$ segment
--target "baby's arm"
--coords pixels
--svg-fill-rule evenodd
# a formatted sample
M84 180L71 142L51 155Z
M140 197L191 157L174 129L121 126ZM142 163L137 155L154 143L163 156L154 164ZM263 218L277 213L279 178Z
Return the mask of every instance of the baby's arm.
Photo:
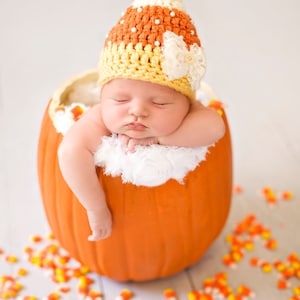
M223 136L225 132L225 126L223 120L216 110L204 106L199 102L194 102L189 112L183 120L179 127L168 136L152 137L141 139L133 139L125 135L119 135L119 138L124 146L126 146L130 152L134 152L136 145L143 145L145 146L153 144L159 144L167 146L192 147L199 147L211 145Z
M167 136L158 137L158 143L162 145L169 145L187 147L198 147L211 145L223 136L225 132L225 126L223 120L216 110L203 106L200 102L196 101L192 104L190 111L185 118L181 124L174 132Z
M63 176L70 188L87 211L90 226L92 230L92 234L88 240L95 240L104 238L109 236L111 232L111 215L107 206L103 189L99 183L93 159L94 152L101 141L101 137L110 133L105 127L102 121L101 114L101 106L98 104L90 110L72 126L64 137L58 151L59 164Z

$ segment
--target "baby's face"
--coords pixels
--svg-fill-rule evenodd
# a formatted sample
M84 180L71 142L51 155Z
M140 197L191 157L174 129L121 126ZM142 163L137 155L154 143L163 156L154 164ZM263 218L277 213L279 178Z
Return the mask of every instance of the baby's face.
M102 88L101 98L102 114L103 120L107 128L114 133L124 134L132 138L140 138L166 136L175 131L181 124L188 112L190 107L190 102L188 98L182 94L170 88L156 84L139 80L123 79L114 79Z

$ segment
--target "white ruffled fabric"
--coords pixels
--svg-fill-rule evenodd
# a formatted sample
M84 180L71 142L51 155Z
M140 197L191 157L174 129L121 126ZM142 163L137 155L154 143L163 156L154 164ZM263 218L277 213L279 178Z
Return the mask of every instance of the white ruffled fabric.
M170 179L174 179L183 184L184 178L188 172L194 170L201 161L205 160L208 147L202 147L192 148L169 146L154 145L148 146L137 146L135 152L127 152L122 146L116 135L108 137L103 137L101 143L94 156L95 165L103 167L105 175L117 176L121 176L123 183L131 183L140 186L147 186L149 187L162 185Z

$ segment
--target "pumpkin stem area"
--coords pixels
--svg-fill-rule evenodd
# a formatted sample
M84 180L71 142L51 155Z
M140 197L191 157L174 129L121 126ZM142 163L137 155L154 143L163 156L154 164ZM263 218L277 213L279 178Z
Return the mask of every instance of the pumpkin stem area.
M100 88L98 84L98 71L95 69L86 71L85 73L73 77L56 89L52 97L49 109L49 113L52 120L56 112L65 108L79 103L87 107L91 107L99 102L100 92Z

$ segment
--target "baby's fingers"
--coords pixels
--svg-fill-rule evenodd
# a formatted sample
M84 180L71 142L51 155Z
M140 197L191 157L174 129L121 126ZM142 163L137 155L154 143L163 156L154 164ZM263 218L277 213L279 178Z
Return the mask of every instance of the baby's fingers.
M88 241L96 241L101 240L107 238L111 235L111 230L107 229L102 229L104 230L99 230L98 232L94 232L88 237Z
M121 145L125 148L129 147L128 146L128 145L130 138L128 136L121 134L120 135L119 133L118 138L121 142Z

